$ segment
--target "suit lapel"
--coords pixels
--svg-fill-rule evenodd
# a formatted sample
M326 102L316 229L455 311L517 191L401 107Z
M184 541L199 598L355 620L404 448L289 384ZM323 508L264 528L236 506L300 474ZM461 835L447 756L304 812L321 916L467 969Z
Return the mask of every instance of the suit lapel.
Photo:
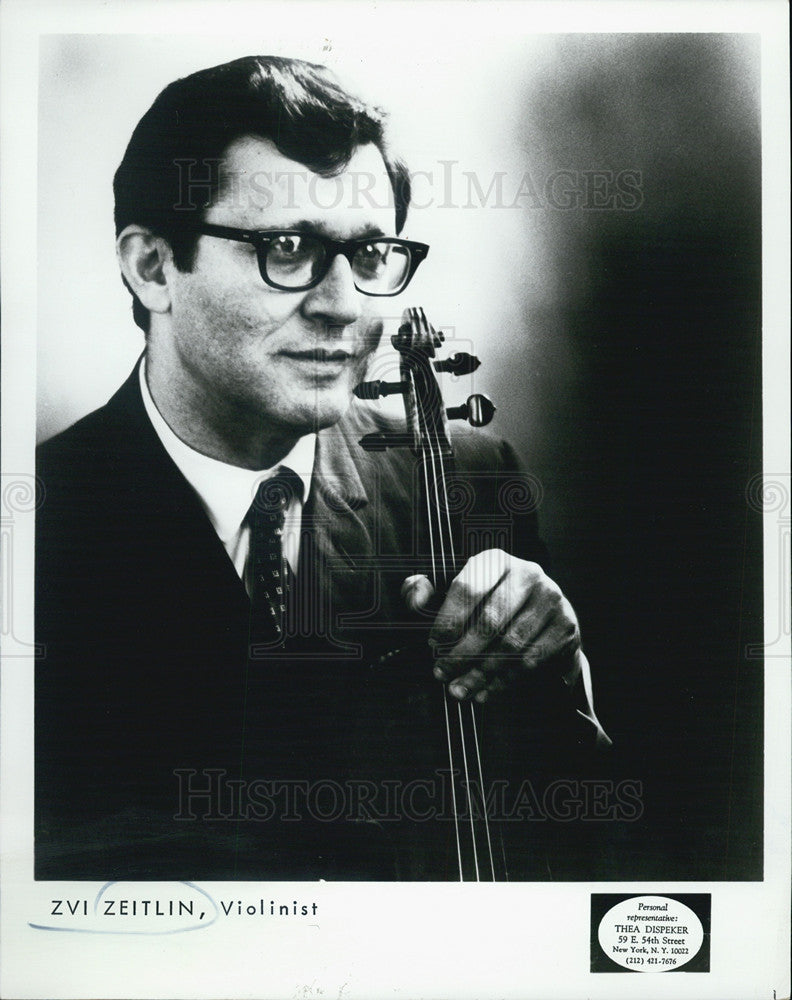
M344 616L366 611L371 603L374 547L371 532L369 497L358 467L352 457L349 442L342 426L337 425L319 434L311 490L303 514L299 581L302 587L301 604L304 630L320 640L331 657L358 659L362 651L359 644L351 644L343 638Z
M135 511L135 520L140 528L141 539L155 554L163 574L179 582L179 592L190 591L190 581L205 591L211 591L214 600L237 614L247 614L247 593L197 496L164 448L147 415L140 391L138 373L136 369L109 402L106 409L108 429L116 432L118 472L126 478L130 492L137 498L137 503L129 507Z

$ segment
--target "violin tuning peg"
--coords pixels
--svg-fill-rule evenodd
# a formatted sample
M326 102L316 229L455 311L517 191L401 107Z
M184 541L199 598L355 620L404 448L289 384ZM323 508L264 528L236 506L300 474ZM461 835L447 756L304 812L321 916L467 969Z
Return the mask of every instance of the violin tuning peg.
M496 411L496 405L484 394L472 394L465 403L457 407L447 408L446 413L448 419L465 419L474 427L482 427L490 423Z
M468 420L471 425L475 427L487 426L492 420L497 408L488 396L483 394L474 394L469 397L467 401L468 413Z
M375 432L364 435L360 440L359 443L362 448L368 452L381 452L386 450L391 447L403 447L413 445L413 437L408 434L390 434L382 432Z
M388 383L381 380L359 383L353 390L354 395L360 399L377 399L381 397L400 393L404 394L408 388L407 382L402 381L394 383Z
M445 360L434 362L433 365L436 371L441 372L448 372L458 376L471 374L477 370L481 364L480 360L476 357L464 352L460 352Z
M367 452L381 452L387 450L388 444L385 439L385 435L381 433L370 433L361 438L359 442L360 446Z

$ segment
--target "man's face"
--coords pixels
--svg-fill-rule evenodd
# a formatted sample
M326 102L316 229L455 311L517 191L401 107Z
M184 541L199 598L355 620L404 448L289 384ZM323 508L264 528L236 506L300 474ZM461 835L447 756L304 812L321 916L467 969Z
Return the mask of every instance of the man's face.
M248 244L210 236L199 237L192 272L168 274L172 292L168 352L169 384L180 397L177 406L203 420L225 421L228 433L234 434L233 423L259 422L264 433L303 434L335 423L347 410L353 388L361 379L383 332L376 299L356 291L348 260L338 255L321 283L306 291L283 291L268 286L261 277L254 248ZM339 239L395 234L391 187L380 152L372 145L360 146L341 176L326 178L312 173L306 166L282 156L270 141L246 136L229 145L225 159L226 184L222 198L207 211L205 221L250 230L310 228L318 233ZM157 364L158 351L153 350L152 361Z

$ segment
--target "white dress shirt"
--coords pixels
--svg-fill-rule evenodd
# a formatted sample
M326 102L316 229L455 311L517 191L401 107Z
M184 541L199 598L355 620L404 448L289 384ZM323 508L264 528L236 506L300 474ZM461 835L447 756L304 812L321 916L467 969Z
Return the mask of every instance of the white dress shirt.
M290 453L275 467L264 470L251 470L228 464L199 453L179 438L166 422L158 410L147 385L144 355L139 367L140 385L144 406L155 431L167 452L194 490L241 579L246 580L245 568L249 551L250 531L245 519L260 483L274 476L281 467L287 467L298 475L303 484L303 498L293 497L286 511L282 540L283 552L293 571L297 571L299 559L300 533L303 504L309 494L316 450L316 434L310 434L300 438Z

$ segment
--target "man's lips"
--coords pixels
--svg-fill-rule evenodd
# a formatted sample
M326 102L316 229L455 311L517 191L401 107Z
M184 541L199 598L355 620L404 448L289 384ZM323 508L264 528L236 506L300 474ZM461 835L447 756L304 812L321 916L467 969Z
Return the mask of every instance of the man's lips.
M332 349L326 348L311 348L313 349L291 350L285 349L280 351L279 354L290 359L315 363L320 362L339 364L350 360L355 356L351 352L341 349L336 348Z

